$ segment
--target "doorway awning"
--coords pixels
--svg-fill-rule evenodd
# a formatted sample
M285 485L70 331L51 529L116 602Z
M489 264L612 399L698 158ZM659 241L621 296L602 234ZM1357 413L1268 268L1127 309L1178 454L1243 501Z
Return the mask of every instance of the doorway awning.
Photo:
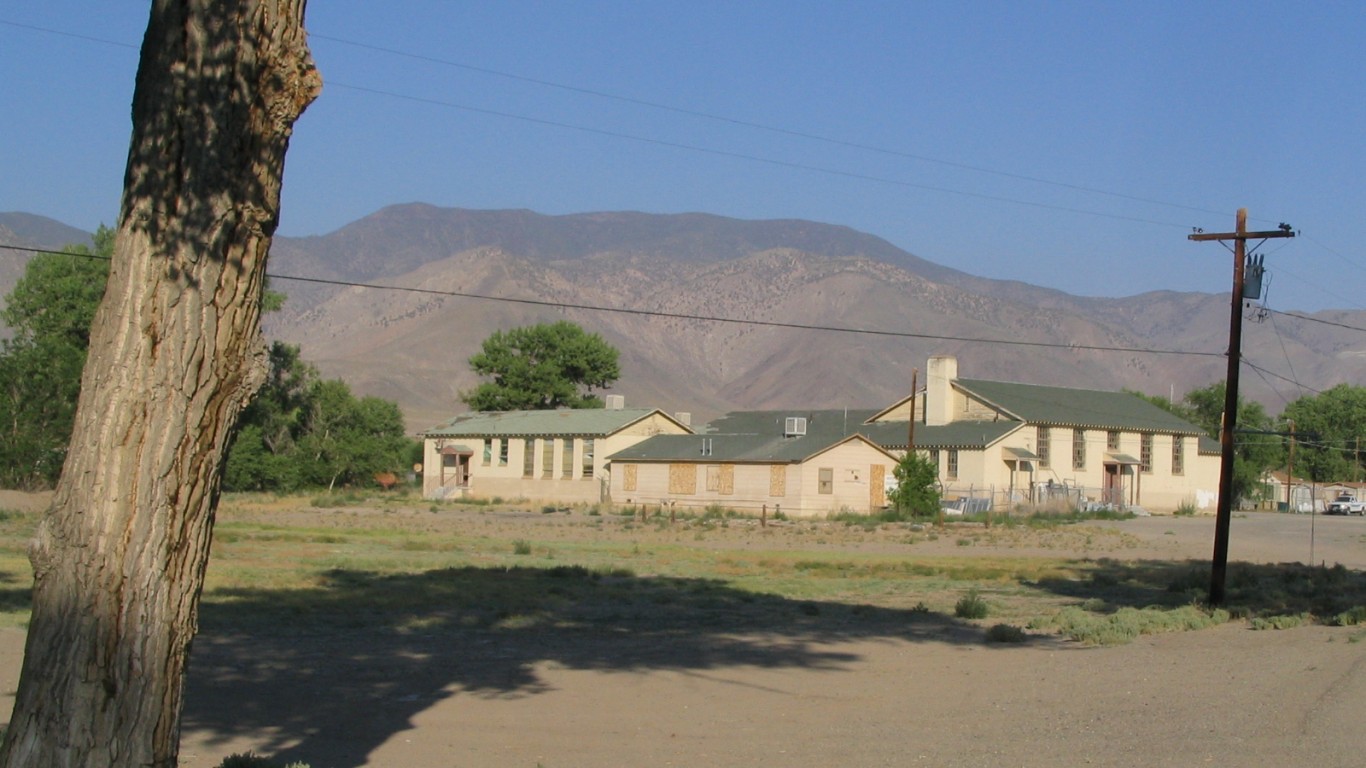
M1010 447L1002 447L1003 459L1010 460L1037 461L1040 456L1024 448Z
M445 445L440 450L441 455L459 455L472 456L473 452L471 449L463 445Z
M1107 452L1104 463L1109 464L1128 465L1139 466L1142 462L1138 459L1126 454L1115 452Z

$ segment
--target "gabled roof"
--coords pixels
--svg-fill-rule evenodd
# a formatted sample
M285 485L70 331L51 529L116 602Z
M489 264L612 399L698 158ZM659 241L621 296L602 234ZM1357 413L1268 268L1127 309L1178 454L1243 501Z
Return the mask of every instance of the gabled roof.
M656 435L609 456L609 461L635 461L727 463L799 463L847 442L854 441L863 442L880 450L884 450L874 442L860 435L849 435L826 440L811 435L787 437L781 435L735 434L703 434L699 435Z
M961 421L939 426L929 426L919 422L915 425L914 442L917 450L941 449L954 449L979 450L984 449L1024 426L1023 422L1008 420L993 421ZM907 422L881 422L859 426L856 431L867 436L874 442L887 449L905 450L910 437Z
M599 408L494 412L473 412L460 415L446 423L423 432L424 437L538 437L563 436L602 437L613 434L657 413L685 430L692 431L658 409L603 409Z
M1197 435L1203 432L1199 427L1135 395L1126 393L959 378L954 381L954 385L971 395L1015 418L1035 425L1103 429L1112 429Z

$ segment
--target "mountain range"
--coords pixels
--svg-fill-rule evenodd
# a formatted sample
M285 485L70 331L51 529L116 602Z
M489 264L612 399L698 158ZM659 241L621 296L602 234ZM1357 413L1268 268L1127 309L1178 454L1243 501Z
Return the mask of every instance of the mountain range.
M610 392L624 395L628 405L691 413L694 424L736 409L881 407L909 393L915 371L931 354L954 354L967 377L1176 396L1223 379L1229 327L1229 295L1157 291L1123 298L1076 297L1050 288L977 276L926 261L876 236L840 226L801 220L748 221L707 214L594 213L552 216L521 210L482 211L407 204L388 207L323 236L275 238L270 265L272 287L288 295L285 307L264 321L268 336L297 344L325 376L344 378L356 392L397 400L414 430L433 425L464 409L458 394L478 383L466 362L491 332L520 325L567 318L600 335L620 350L622 377ZM1366 333L1342 326L1366 327L1366 311L1325 311L1309 322L1282 315L1244 325L1242 392L1277 414L1288 400L1366 375ZM39 215L0 213L0 245L54 248L90 235ZM0 289L8 292L28 254L0 248Z

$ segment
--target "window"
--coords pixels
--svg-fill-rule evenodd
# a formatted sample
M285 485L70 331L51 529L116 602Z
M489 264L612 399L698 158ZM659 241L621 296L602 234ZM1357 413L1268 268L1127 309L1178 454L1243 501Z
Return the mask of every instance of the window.
M929 452L929 462L934 467L936 474L938 473L940 464L940 453L938 449L934 449Z
M626 464L622 466L623 488L624 491L633 492L637 490L637 485L638 469L636 464Z
M821 494L833 494L833 468L820 468L818 472L818 492Z
M571 438L563 440L563 448L561 466L561 473L564 478L572 478L574 474L574 448L575 440Z
M697 494L697 464L669 464L669 494L691 496Z
M588 438L583 441L582 464L582 477L591 479L594 475L594 439Z
M947 459L946 476L950 479L958 479L959 461L958 450L954 449L947 450Z
M483 441L482 465L487 467L491 465L492 455L492 438Z
M509 446L510 440L503 438L505 439L498 439L497 441L499 445L498 456L498 466L503 467L507 466L508 462Z
M1114 451L1118 451L1120 447L1120 432L1115 430L1107 431L1106 442L1107 450Z
M1184 472L1184 437L1180 435L1172 435L1172 464L1171 471L1173 475L1182 475Z
M535 463L535 456L536 440L528 438L523 440L523 477L532 477L534 473Z
M1046 426L1039 426L1037 429L1037 446L1036 453L1039 458L1038 461L1040 468L1048 468L1050 461L1050 445L1051 439L1050 428Z
M785 465L774 465L770 467L770 490L769 495L775 497L785 497L786 479Z
M1153 451L1153 435L1150 433L1145 433L1140 436L1141 443L1140 446L1140 468L1143 473L1152 473L1153 469L1152 457Z
M554 449L556 441L547 437L542 442L542 477L552 477L554 470Z
M1074 470L1084 470L1086 465L1086 457L1085 430L1079 429L1073 429L1072 449L1073 457L1072 465Z

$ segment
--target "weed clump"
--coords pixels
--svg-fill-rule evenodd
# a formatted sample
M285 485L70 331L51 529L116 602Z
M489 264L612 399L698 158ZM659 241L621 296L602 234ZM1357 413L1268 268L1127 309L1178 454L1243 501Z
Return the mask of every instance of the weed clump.
M989 607L987 603L979 594L975 588L959 599L955 606L955 616L965 619L974 620L986 618L989 613Z

